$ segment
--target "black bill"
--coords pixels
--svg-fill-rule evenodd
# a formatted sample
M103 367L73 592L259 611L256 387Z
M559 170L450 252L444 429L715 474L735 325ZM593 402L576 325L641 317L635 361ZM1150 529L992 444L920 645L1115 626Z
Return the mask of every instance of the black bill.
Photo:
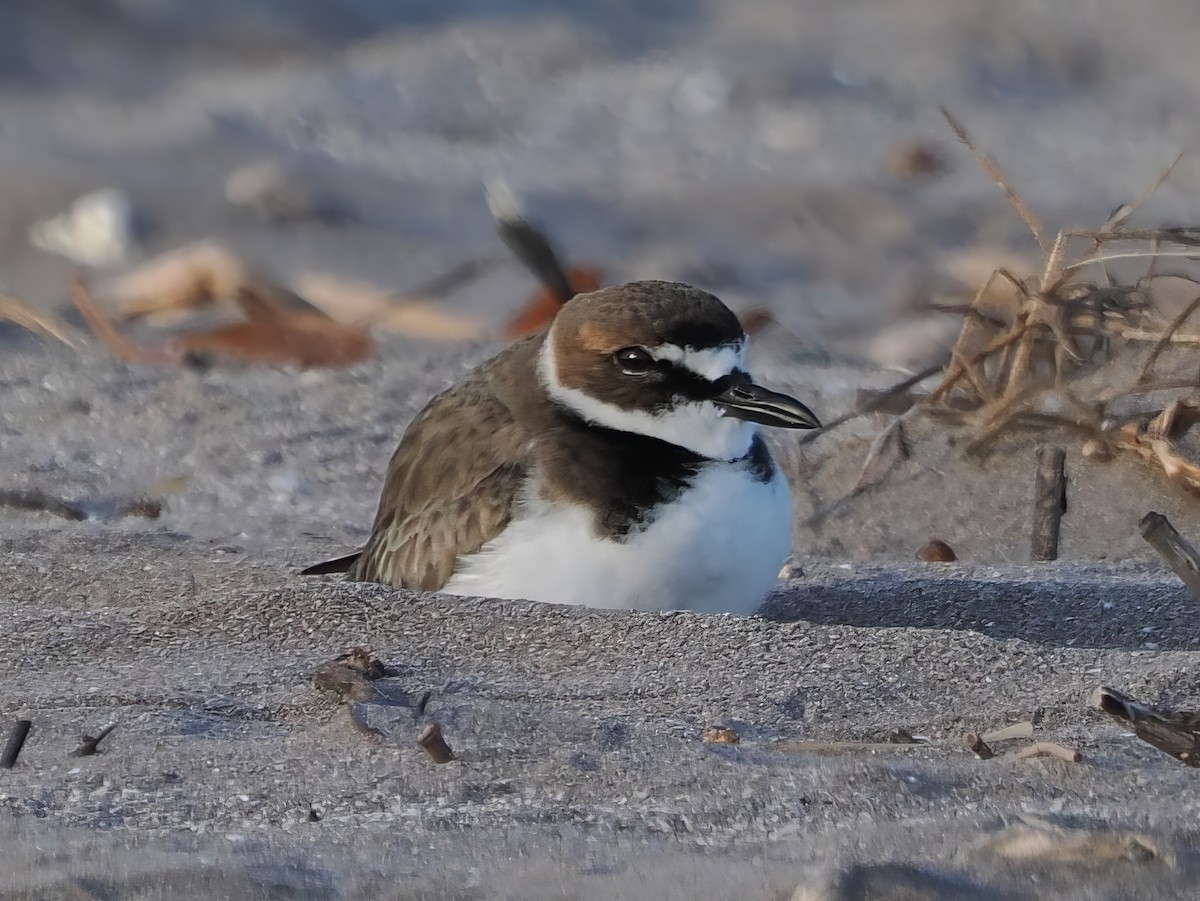
M790 396L768 390L756 384L747 375L739 374L729 388L714 398L714 403L723 408L728 416L769 426L783 428L816 429L821 427L820 421L805 405Z

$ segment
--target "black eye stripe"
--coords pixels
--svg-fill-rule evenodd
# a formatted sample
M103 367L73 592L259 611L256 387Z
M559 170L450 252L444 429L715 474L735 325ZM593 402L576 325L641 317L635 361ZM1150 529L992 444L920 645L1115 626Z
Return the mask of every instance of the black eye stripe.
M682 398L692 401L702 401L711 399L727 390L740 370L716 380L709 380L681 366L672 366L661 376L661 386L664 394L672 400ZM660 406L668 406L671 401L667 401Z

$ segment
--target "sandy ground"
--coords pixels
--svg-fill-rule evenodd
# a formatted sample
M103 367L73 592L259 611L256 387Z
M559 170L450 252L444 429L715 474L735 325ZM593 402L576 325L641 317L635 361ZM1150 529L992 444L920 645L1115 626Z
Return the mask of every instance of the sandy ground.
M229 897L775 897L838 866L904 864L930 897L965 897L963 885L989 886L1001 897L1187 897L1200 861L1190 847L1200 803L1193 772L1134 739L1085 706L1089 690L1101 682L1169 701L1195 697L1198 656L1193 600L1174 581L1144 567L1060 567L1052 571L825 566L781 587L759 617L616 613L546 605L396 594L378 587L299 579L280 562L168 533L118 533L87 526L9 538L3 576L11 601L0 651L10 663L2 712L30 714L36 725L19 765L0 782L4 833L14 875L1 896L123 897L201 890ZM1025 819L1096 830L1145 834L1160 857L1066 867L1006 863L986 847L988 837ZM395 671L361 715L383 735L370 740L309 683L318 664L358 644L370 644ZM977 760L961 747L961 734L1027 719L1037 711L1037 737L1079 748L1086 762ZM929 739L928 744L823 755L782 750L784 740L886 742L898 728ZM460 760L438 767L414 745L418 730L437 721ZM70 759L79 736L119 721L97 757ZM705 745L699 735L711 723L737 730L738 746ZM427 689L433 694L420 717L413 706ZM940 878L958 887L936 894Z
M116 500L147 492L166 500L161 518L67 523L47 515L0 509L0 717L31 716L35 726L17 769L0 774L0 898L162 898L785 897L800 883L820 897L1170 898L1194 895L1199 797L1193 774L1086 708L1097 683L1193 710L1200 701L1194 602L1143 546L1135 524L1151 508L1200 536L1200 508L1141 462L1086 462L1070 435L1062 563L1028 567L1034 444L1015 435L980 462L933 424L914 424L912 459L880 487L841 505L886 417L867 417L805 445L777 442L796 490L796 572L755 619L620 613L417 595L294 576L298 566L358 544L367 532L385 462L404 426L429 397L496 349L381 336L379 359L341 372L124 367L95 344L74 353L0 325L0 489L39 489L81 502L101 520ZM935 107L946 102L1011 172L1049 227L1097 224L1199 138L1191 48L1200 13L1186 0L1064 2L747 3L272 3L93 2L11 5L0 12L0 287L62 312L70 262L30 247L25 230L84 191L115 184L132 195L142 227L130 261L214 235L280 278L332 272L403 290L473 255L501 253L484 205L482 180L504 175L571 258L599 262L609 279L676 277L715 291L737 309L766 304L794 334L762 341L755 370L830 420L853 405L856 390L897 380L871 360L867 339L900 318L912 294L950 284L968 260L1030 254L1034 246L995 188L951 141ZM985 843L1025 820L1113 835L1140 832L1158 851L1150 860L1060 865L1005 861ZM261 160L283 162L341 217L266 222L226 204L222 186L237 167ZM308 681L318 664L363 643L397 670L364 715L386 735L372 742ZM961 749L961 732L1020 721L1041 708L1038 737L1081 748L1086 762L976 760ZM444 300L447 310L503 321L531 289L530 277L508 263ZM1186 159L1141 220L1195 222L1200 179ZM954 162L940 178L898 180L884 164L892 147L919 138ZM778 740L885 741L898 728L931 739L919 748L820 755L779 750ZM461 761L438 768L413 745L420 725L439 722ZM950 541L963 563L946 569L913 565L913 552L932 536ZM95 758L68 758L80 736L119 721ZM701 729L718 721L740 732L738 747L702 744ZM426 689L433 698L420 719L410 705Z

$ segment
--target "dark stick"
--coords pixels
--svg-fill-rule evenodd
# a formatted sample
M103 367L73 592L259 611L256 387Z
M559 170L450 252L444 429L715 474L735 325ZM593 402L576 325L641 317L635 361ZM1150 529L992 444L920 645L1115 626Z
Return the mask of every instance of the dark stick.
M1040 446L1037 451L1038 466L1036 475L1031 559L1035 562L1047 562L1057 560L1061 519L1067 508L1065 466L1066 453L1063 449Z
M97 753L99 744L116 728L117 724L112 723L99 732L96 736L83 735L80 747L73 752L71 756L76 757L92 756Z
M26 740L32 724L31 720L25 719L20 719L15 722L11 731L2 756L0 756L0 768L7 769L13 768Z
M1179 533L1164 515L1153 511L1146 514L1139 524L1140 533L1146 542L1163 558L1189 589L1195 598L1200 599L1200 556L1190 542Z

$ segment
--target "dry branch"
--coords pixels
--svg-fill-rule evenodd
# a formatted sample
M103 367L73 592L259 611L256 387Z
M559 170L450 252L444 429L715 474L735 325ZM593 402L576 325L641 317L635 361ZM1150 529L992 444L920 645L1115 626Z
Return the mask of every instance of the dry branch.
M1132 727L1138 738L1165 753L1192 767L1200 767L1200 712L1170 711L1143 704L1116 689L1100 686L1093 691L1089 702L1091 706Z
M1140 533L1146 542L1163 558L1189 589L1195 598L1200 599L1200 555L1187 539L1178 532L1164 515L1153 511L1146 514L1139 524Z
M827 435L834 429L848 422L871 413L882 411L894 398L904 395L911 388L928 378L942 371L943 367L941 363L927 367L908 378L876 394L855 409L823 425L821 429L813 431L799 437L798 443L805 444L821 436Z
M966 146L984 170L1004 191L1009 202L1025 223L1044 252L1045 248L1042 238L1042 229L1040 221L1012 186L997 162L974 143L965 127L946 107L942 106L940 110L958 139Z

